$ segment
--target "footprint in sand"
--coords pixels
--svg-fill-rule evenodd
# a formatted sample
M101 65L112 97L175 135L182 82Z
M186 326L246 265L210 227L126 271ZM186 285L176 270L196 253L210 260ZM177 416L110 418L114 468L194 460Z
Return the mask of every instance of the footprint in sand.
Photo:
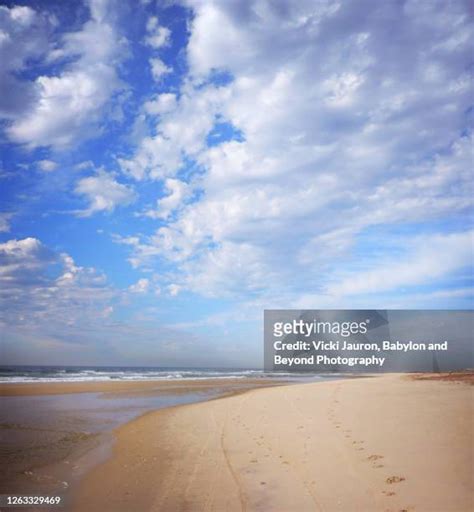
M383 456L375 454L368 456L367 459L373 461L378 460L383 458Z
M382 495L383 494L387 496L392 496L396 495L396 493L392 491L382 491Z
M383 468L385 466L381 464L377 464L379 465L372 466L377 469L379 468Z
M405 477L393 476L392 477L388 477L386 480L386 483L389 484L399 483L400 482L405 481Z

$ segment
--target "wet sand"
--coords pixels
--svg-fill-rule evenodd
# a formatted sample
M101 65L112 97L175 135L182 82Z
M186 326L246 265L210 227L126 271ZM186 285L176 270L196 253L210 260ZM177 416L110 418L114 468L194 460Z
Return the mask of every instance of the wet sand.
M74 511L272 511L391 511L463 512L473 510L473 388L465 383L434 380L418 380L405 376L391 375L372 378L313 383L254 390L234 396L149 413L117 429L112 457L89 472L82 481L73 496Z
M231 390L236 387L243 388L250 388L271 385L273 381L262 379L215 378L217 379L201 379L171 380L167 381L161 380L128 381L122 380L111 381L69 382L23 383L0 383L0 396L24 396L97 392L110 393L132 393L141 394L150 393L154 394L163 393L183 393L213 389Z
M261 379L207 379L209 380L165 381L76 382L70 383L0 384L0 456L2 463L0 470L0 493L69 493L70 489L87 470L110 455L113 438L112 429L148 411L179 404L201 401L220 396L225 396L260 386L274 385L278 382Z

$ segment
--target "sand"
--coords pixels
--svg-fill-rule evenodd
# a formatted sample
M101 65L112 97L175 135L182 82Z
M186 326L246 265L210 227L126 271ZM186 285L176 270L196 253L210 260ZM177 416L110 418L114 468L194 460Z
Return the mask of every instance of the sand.
M181 381L135 381L11 384L0 384L0 493L29 493L33 494L68 493L77 480L91 465L109 455L110 447L111 429L148 410L187 400L205 400L212 396L227 396L253 388L278 384L276 380L258 379L205 379ZM102 414L95 413L95 409L101 409Z
M224 378L220 379L206 379L168 380L122 381L118 380L112 381L67 382L25 383L0 383L0 396L22 396L45 395L79 393L93 392L129 394L135 394L184 393L219 389L226 390L232 390L237 387L241 389L280 384L278 382L265 379L255 379Z
M118 429L112 457L88 473L73 496L73 510L78 511L282 511L428 511L457 512L474 510L473 495L473 388L464 383L414 379L392 375L369 378L305 384L255 390L230 397L148 413Z

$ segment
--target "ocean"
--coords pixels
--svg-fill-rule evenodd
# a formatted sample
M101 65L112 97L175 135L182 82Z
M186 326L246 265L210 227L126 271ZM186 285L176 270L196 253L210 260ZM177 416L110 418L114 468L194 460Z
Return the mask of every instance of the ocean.
M134 381L157 380L175 380L221 378L219 379L234 378L262 378L266 379L273 378L281 379L308 378L308 376L300 375L293 373L267 372L257 369L202 368L176 368L154 367L139 367L119 366L113 367L91 366L0 366L0 382L10 383L47 382L76 382L99 381Z

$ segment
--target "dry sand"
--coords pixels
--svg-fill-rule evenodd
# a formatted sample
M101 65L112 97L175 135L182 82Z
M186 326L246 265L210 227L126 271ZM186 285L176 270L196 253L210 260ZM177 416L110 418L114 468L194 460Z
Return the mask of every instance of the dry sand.
M419 380L392 375L372 378L305 384L255 390L231 397L149 413L117 429L113 457L88 473L78 488L73 501L75 511L285 511L392 511L473 511L473 388L465 383Z

